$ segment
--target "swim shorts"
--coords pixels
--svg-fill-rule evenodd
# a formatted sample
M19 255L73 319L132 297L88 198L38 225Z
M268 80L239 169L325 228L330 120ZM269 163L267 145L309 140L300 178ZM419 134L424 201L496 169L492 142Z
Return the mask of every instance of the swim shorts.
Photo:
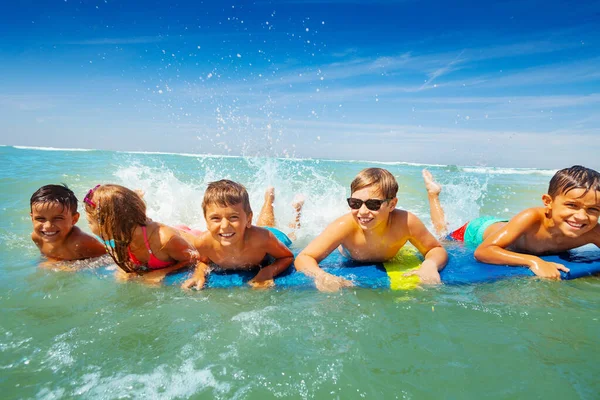
M482 216L471 221L449 234L450 238L458 241L462 241L466 244L470 246L476 247L483 242L483 236L486 229L491 225L498 222L508 222L508 220L490 216Z
M289 248L291 246L292 242L290 238L284 233L278 229L277 228L264 226L263 228L264 228L268 230L280 241L287 247Z

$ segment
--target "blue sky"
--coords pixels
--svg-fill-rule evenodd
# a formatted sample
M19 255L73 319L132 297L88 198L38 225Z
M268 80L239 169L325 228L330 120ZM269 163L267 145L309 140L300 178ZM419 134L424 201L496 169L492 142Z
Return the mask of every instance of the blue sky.
M600 1L427 1L359 0L199 1L25 0L4 4L0 22L0 144L125 150L417 162L421 163L556 168L577 163L600 169Z

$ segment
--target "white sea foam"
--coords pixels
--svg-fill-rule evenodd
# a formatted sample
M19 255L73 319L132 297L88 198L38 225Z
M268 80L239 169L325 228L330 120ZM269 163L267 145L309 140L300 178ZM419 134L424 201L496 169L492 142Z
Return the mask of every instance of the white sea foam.
M153 168L139 164L118 169L115 174L121 181L124 186L143 190L145 194L144 199L147 204L147 212L149 217L156 220L170 225L185 224L194 228L205 229L205 225L200 206L206 182L202 181L197 184L187 183L180 181L171 170L165 167L159 168Z
M52 151L72 151L83 152L96 151L95 149L91 149L71 148L64 148L46 147L24 146L11 146L17 149L31 150Z
M464 172L482 174L515 175L536 175L553 176L557 170L545 169L538 169L516 168L483 167L458 167Z
M148 151L116 151L116 153L132 154L153 155L170 155L186 157L199 158L226 158L233 159L237 158L240 159L245 157L241 156L224 155L210 154L205 154L183 153L170 152Z
M241 323L241 331L250 336L270 336L283 330L280 324L278 324L276 320L268 316L271 312L275 311L277 308L273 306L268 306L260 310L255 310L242 312L232 317L232 321Z
M238 155L205 154L151 151L133 151L121 150L114 153L129 154L154 155L167 155L196 158L233 159L244 159L248 160L255 159L259 160L270 159L302 162L311 161L341 163L375 164L377 165L400 166L433 167L448 167L448 164L439 164L396 161L386 161L345 159L321 159L309 158L287 157L262 157ZM497 174L538 175L551 176L557 171L552 169L518 168L486 167L466 166L457 166L464 172L487 174ZM10 146L17 149L49 151L73 151L82 152L101 151L97 149L67 148L43 147L29 146ZM7 145L0 145L0 147L10 147Z
M265 189L269 186L274 186L276 199L274 205L277 227L289 232L288 223L294 219L294 210L291 206L294 196L299 193L304 194L306 200L302 217L302 228L297 232L298 246L314 237L330 222L347 211L347 206L338 199L346 197L346 187L336 182L332 176L326 176L313 166L285 164L276 159L245 159L241 167L246 169L243 174L249 178L237 179L247 187L254 212L254 222L258 218L258 214L264 202ZM182 181L168 166L150 167L137 163L131 166L117 168L115 175L124 186L143 190L149 216L153 219L170 225L185 224L191 227L204 230L206 226L201 207L204 191L208 183L220 179L236 174L238 170L224 171L220 166L204 165L197 171L202 175L196 176L192 182Z
M195 369L193 361L186 360L177 369L164 365L159 365L152 371L146 374L127 374L119 373L112 375L104 375L100 371L84 374L78 382L74 382L75 389L70 393L65 393L65 389L61 388L54 391L48 388L41 389L38 393L38 398L61 398L64 394L68 397L109 398L159 398L164 399L187 398L212 387L211 397L221 397L230 390L230 384L218 382L209 368Z

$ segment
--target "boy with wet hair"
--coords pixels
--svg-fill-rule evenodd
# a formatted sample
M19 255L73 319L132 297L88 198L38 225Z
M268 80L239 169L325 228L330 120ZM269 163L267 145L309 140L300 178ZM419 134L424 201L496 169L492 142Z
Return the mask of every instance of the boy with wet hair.
M40 250L41 254L53 262L78 260L100 256L106 253L105 247L98 240L82 231L75 225L79 219L80 215L77 211L77 199L73 192L65 185L45 185L37 190L30 198L30 214L33 225L33 231L30 237Z
M461 241L476 248L474 255L477 260L485 263L529 267L537 276L553 279L560 279L560 271L569 272L568 268L561 264L544 261L538 256L559 253L591 243L600 246L600 227L597 222L600 215L600 175L597 171L578 165L560 170L551 179L547 194L541 195L544 206L526 209L508 221L484 216L469 222L449 235L453 239ZM429 171L423 169L423 175L429 198L432 221L439 235L445 234L446 226L445 216L439 200L440 186L433 178Z
M418 269L405 275L418 275L423 283L440 283L439 271L447 264L447 254L438 241L415 215L405 210L396 209L398 185L393 175L388 170L377 168L369 168L361 171L351 183L351 196L347 200L351 212L334 221L297 256L295 263L296 269L315 279L316 287L322 291L335 291L341 288L353 285L351 281L325 272L317 264L338 247L341 253L354 260L364 262L382 262L393 258L408 241L424 256L424 261Z
M252 225L252 212L247 191L243 185L229 180L221 180L209 184L205 193L202 206L207 226L207 231L194 238L194 243L201 257L192 277L185 282L181 287L201 289L204 285L210 265L228 270L250 269L260 267L259 271L249 283L252 287L259 288L274 286L273 278L288 268L294 258L288 247L292 242L284 233L275 228L275 220L273 207L274 197L274 188L269 187L265 194L265 202L257 220L257 225ZM293 204L295 211L295 220L290 227L298 229L303 200L298 197Z

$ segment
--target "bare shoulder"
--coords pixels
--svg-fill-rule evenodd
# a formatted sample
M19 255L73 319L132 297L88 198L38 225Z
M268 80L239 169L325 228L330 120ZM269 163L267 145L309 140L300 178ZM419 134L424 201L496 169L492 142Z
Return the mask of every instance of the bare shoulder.
M328 225L326 229L332 228L338 230L340 230L347 233L348 232L360 229L359 225L357 224L355 220L350 213L347 213L338 218Z
M408 211L400 209L394 209L391 214L391 225L393 230L405 230L417 221L421 222L418 217Z
M267 229L253 225L246 230L246 241L248 245L255 246L261 246L265 244L272 238L275 236Z
M194 237L193 244L196 249L202 252L203 251L201 250L206 251L211 248L214 241L213 237L212 236L209 231L204 231L206 232L203 232L199 235Z
M599 247L600 247L600 224L597 224L594 229L593 229L589 232L591 240L589 241Z
M512 218L509 222L510 224L514 225L514 224L530 226L536 225L542 223L545 217L545 209L542 207L532 207L524 210L520 212Z
M89 239L93 239L94 238L84 232L79 228L77 226L73 226L73 227L66 240L67 240L67 245L71 246L72 245L80 245L80 244L85 242Z
M79 227L74 226L69 237L69 245L73 245L77 247L81 247L83 246L87 247L92 246L99 246L104 248L104 245L97 239L93 236L85 232L78 228Z
M39 235L36 234L35 231L31 233L31 238L34 243L39 247L41 247L42 243L42 240Z

